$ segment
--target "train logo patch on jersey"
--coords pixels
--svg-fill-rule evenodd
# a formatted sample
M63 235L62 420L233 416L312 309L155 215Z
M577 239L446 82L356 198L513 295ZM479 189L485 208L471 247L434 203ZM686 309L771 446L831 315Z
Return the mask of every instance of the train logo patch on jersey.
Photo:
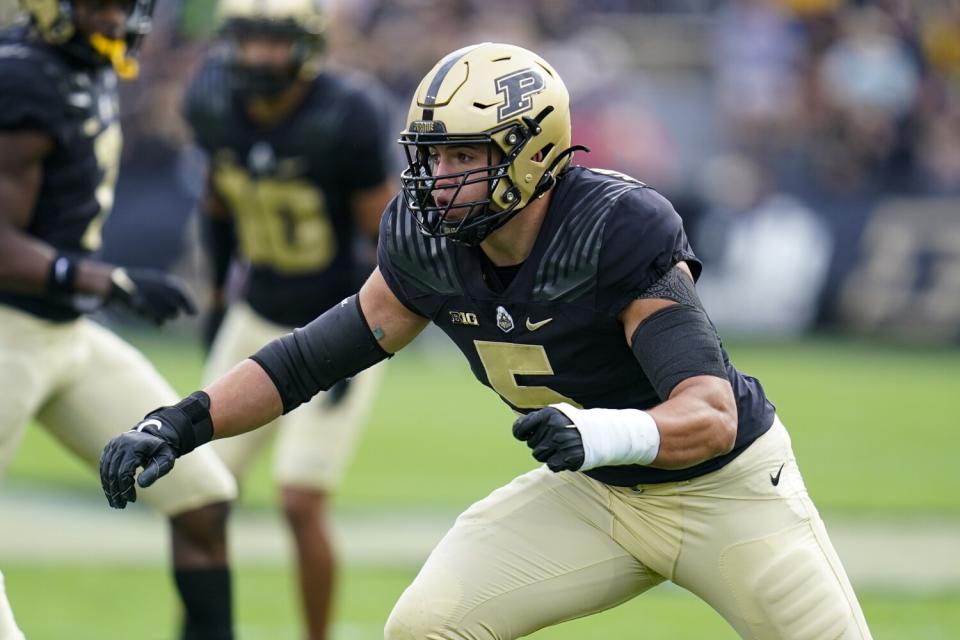
M514 321L506 309L502 306L498 306L496 310L496 317L497 325L504 333L508 333L514 329Z
M452 310L449 312L452 324L456 325L479 326L479 321L477 315L471 312L455 311Z

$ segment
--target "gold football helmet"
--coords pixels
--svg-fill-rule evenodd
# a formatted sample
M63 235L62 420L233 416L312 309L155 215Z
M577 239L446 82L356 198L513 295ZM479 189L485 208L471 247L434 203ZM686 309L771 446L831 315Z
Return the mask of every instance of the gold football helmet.
M458 50L444 57L422 80L412 101L405 129L398 140L405 148L409 167L400 175L404 197L422 232L430 237L447 237L462 244L477 245L493 231L507 222L532 200L549 190L577 147L570 147L571 129L568 92L557 72L537 54L514 45L483 43ZM481 168L450 175L433 175L429 163L429 147L451 144L493 144L502 154L502 159ZM487 199L468 202L437 206L432 194L438 181L456 185L457 193L464 185L487 181L489 185ZM452 209L461 209L454 215L449 215Z
M271 96L279 93L298 78L311 78L319 71L325 40L326 19L317 0L221 0L217 11L221 36L227 41L229 63L239 90L255 95ZM284 69L239 64L236 54L236 45L245 38L262 38L289 41L294 45L288 62Z
M135 56L143 39L151 29L155 0L128 0L129 16L126 24L124 37L120 39L109 38L100 34L92 34L82 41L77 41L72 2L68 0L20 0L20 6L29 17L32 26L43 40L53 45L62 46L81 58L107 60L112 64L121 78L130 79L137 76L139 69Z

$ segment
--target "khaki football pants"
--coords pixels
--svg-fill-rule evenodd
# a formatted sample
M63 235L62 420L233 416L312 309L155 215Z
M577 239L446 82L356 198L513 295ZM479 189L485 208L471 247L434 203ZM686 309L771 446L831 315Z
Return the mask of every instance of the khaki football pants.
M13 613L8 600L6 596L4 578L2 573L0 573L0 640L24 640L24 636L22 632L18 627L14 619Z
M142 354L108 330L86 318L63 323L49 322L9 307L0 306L0 475L10 461L27 425L34 419L61 443L96 470L103 447L113 437L135 425L148 411L177 402L179 397ZM138 498L171 516L212 504L235 499L237 491L235 480L213 452L201 449L178 460L172 472L146 490L138 489Z
M605 485L577 472L551 473L545 466L521 476L468 509L432 552L418 576L399 599L386 625L386 640L504 640L522 637L550 625L602 611L629 600L667 579L693 592L717 610L744 638L780 640L870 639L870 634L853 590L805 488L785 429L778 419L772 428L725 468L688 481L621 488ZM643 621L637 620L637 637L642 637Z
M328 406L327 393L321 392L314 399L262 428L234 437L214 441L211 445L237 478L244 477L257 455L275 434L277 439L274 455L274 474L280 486L293 486L327 491L336 487L343 475L356 445L381 377L384 365L377 365L353 378L345 397L332 407ZM204 376L206 382L213 381L271 341L290 332L292 328L274 324L264 319L243 302L235 302L229 309L212 348Z

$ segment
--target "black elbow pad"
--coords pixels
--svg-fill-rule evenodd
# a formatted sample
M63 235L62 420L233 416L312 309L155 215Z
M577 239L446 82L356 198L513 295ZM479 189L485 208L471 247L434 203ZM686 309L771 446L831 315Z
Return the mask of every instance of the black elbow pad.
M362 313L358 296L354 295L327 311L305 326L269 343L250 357L265 370L279 391L283 404L283 414L288 413L321 391L325 391L341 380L348 378L391 356L382 348L374 337Z
M637 327L631 339L631 346L636 358L662 401L668 399L674 387L686 378L701 375L709 375L727 379L725 363L716 331L703 310L686 304L675 304L654 312Z

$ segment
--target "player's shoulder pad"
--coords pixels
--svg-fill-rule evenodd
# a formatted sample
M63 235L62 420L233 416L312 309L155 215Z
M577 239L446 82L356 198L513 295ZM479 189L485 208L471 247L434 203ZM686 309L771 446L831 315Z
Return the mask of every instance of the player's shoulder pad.
M622 197L629 192L646 188L642 183L622 174L577 166L566 171L558 183L551 207L561 207L561 222L539 264L532 295L534 300L571 302L594 290L602 247L606 237L604 232L611 214Z
M326 80L337 94L349 101L372 102L377 103L389 97L385 88L375 77L359 70L336 67L318 75L318 81L322 82Z
M57 137L67 115L67 101L68 71L64 63L51 51L43 45L10 33L0 37L0 129L36 129Z
M224 139L229 136L234 106L233 95L229 74L225 61L216 51L209 55L191 81L184 98L183 115L193 130L197 143L208 150L223 143Z
M612 256L636 255L637 259L654 261L656 257L668 255L675 260L664 266L654 262L661 272L657 277L661 277L679 259L695 259L688 243L682 218L668 199L653 188L645 185L642 189L632 191L618 202L607 233L608 237L607 247ZM699 261L694 268L695 275L699 277Z
M421 233L411 212L407 209L402 194L398 194L387 207L381 219L378 251L381 270L390 272L384 274L389 281L391 276L401 281L405 288L438 295L454 295L463 291L456 273L452 248L448 240L441 238L428 238Z
M328 104L332 102L335 106L338 124L346 130L354 130L361 128L381 126L391 113L392 99L386 90L376 79L359 71L340 68L324 71L314 81L319 85L314 97L319 104Z
M617 306L648 289L680 261L686 261L695 279L699 278L702 266L689 244L681 217L667 198L652 188L645 186L631 191L620 198L612 210L608 220L600 262L600 286L604 294L619 298Z

